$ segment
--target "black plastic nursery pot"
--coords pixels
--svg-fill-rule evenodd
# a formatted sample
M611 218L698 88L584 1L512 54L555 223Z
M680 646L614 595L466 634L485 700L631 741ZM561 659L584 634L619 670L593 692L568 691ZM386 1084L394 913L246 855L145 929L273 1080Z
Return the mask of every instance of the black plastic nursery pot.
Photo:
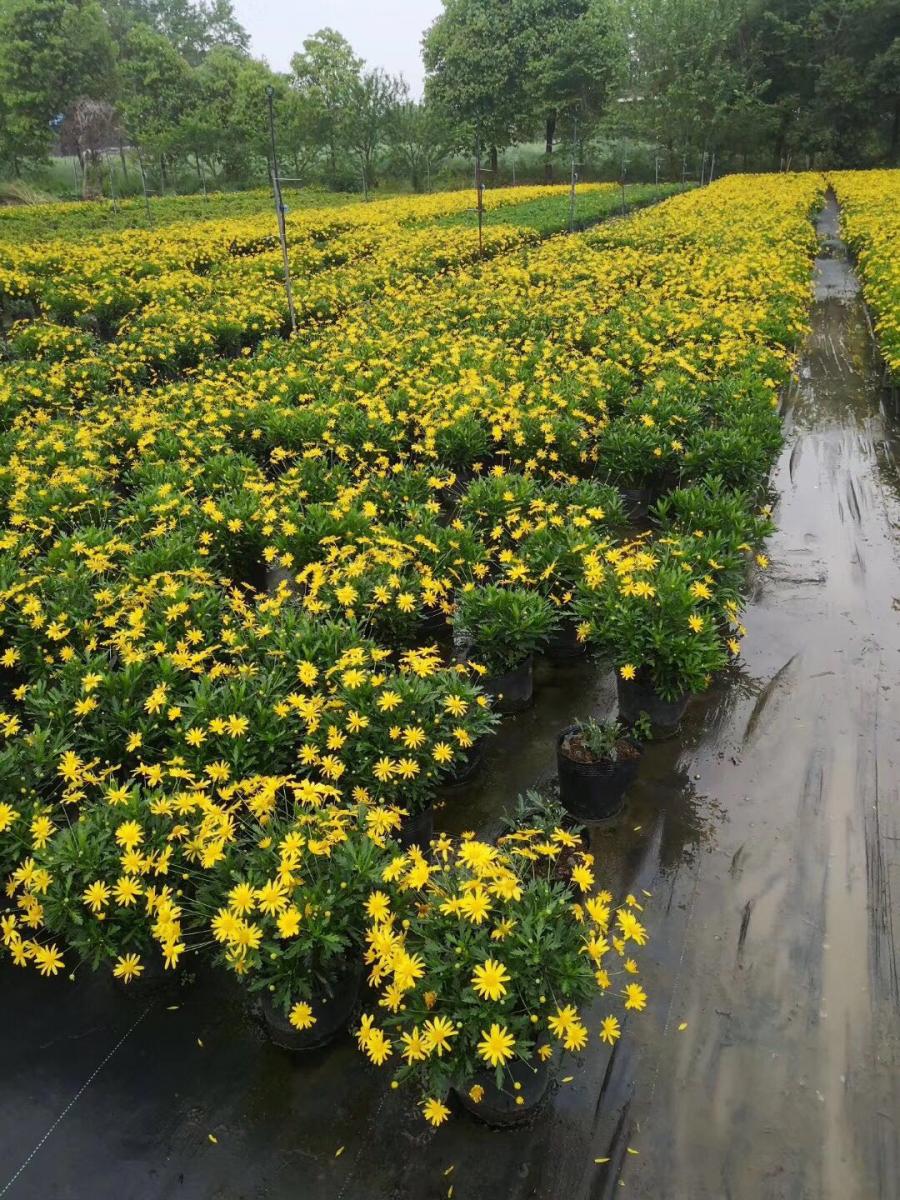
M270 1041L281 1048L297 1052L313 1050L328 1044L345 1028L355 1009L360 991L363 970L361 961L348 959L332 981L330 993L322 993L309 1001L316 1021L309 1029L301 1030L294 1027L282 1009L274 1005L269 993L263 993L261 1000L262 1012Z
M429 610L423 616L419 627L420 638L428 642L435 642L447 637L450 631L446 615L441 610Z
M517 1125L529 1120L547 1096L550 1080L550 1064L540 1059L525 1061L517 1059L508 1064L504 1071L502 1088L497 1088L495 1070L489 1069L476 1073L468 1087L454 1089L461 1107L489 1126L503 1128ZM483 1093L478 1101L472 1098L471 1091L473 1087L481 1088Z
M517 713L530 707L533 699L533 657L530 655L515 668L505 673L484 678L482 684L484 691L492 697L493 706L496 711L503 714Z
M653 489L649 487L632 487L619 489L623 502L624 510L628 519L632 521L641 521L646 519L650 508L654 502L655 497Z
M434 834L434 813L433 804L429 806L420 812L403 818L401 826L395 838L405 850L415 846L423 851L427 851Z
M651 725L653 738L662 739L673 736L677 733L691 696L686 694L674 700L663 700L651 685L637 678L628 682L617 675L617 692L620 718L627 724L634 725L640 718L642 713L646 713Z
M483 735L474 742L472 746L468 748L458 762L454 764L449 772L442 781L442 785L446 787L456 787L468 783L479 771L483 762L487 741L487 735Z
M550 638L544 650L545 657L554 665L564 665L581 659L587 653L587 644L578 640L577 631L577 622L570 619L562 622Z
M562 731L557 738L557 763L561 803L572 818L583 823L603 821L618 815L624 806L625 793L637 775L641 753L640 744L630 739L623 739L624 744L618 760L582 761L568 753L567 743L571 736L578 733L578 726L572 725Z

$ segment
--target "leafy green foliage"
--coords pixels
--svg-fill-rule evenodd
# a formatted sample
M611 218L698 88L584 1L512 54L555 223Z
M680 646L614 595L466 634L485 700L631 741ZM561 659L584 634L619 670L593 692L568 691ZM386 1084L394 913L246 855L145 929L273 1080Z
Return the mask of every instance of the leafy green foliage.
M540 594L523 588L504 588L492 585L485 587L473 587L461 593L455 620L457 632L471 643L471 654L494 676L515 668L545 644L558 623L558 616L552 604Z

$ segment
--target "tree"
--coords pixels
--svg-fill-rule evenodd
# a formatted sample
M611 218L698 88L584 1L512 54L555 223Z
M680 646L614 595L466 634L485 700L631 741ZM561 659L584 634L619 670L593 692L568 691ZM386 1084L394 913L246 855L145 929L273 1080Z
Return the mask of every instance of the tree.
M246 54L249 44L248 34L234 16L232 0L102 0L113 33L117 40L123 40L136 25L144 25L164 37L192 66L196 66L217 46L227 46Z
M748 154L771 141L778 116L762 97L765 86L747 0L632 0L628 12L629 82L623 97L637 130L669 151L671 171L679 169L683 155L692 169L704 152L721 156L723 150Z
M39 160L45 156L51 141L51 122L59 123L72 103L79 97L103 100L113 95L115 52L103 12L95 0L5 0L0 7L0 77L3 81L5 156L17 165L20 160Z
M153 157L159 162L162 186L168 184L167 163L181 147L179 143L180 126L185 117L194 110L195 80L188 63L165 37L144 25L136 24L125 39L120 72L122 88L120 107L131 139L141 156Z
M362 73L351 85L346 109L340 127L349 149L358 161L365 191L377 185L376 160L379 149L387 134L389 123L405 89L405 84L377 68Z
M529 99L526 88L527 59L532 47L530 37L523 36L522 13L517 0L444 0L444 10L427 30L423 40L423 58L426 70L426 100L454 129L457 148L471 148L476 138L490 149L493 170L497 167L497 149L506 147L529 125Z
M235 129L234 115L239 75L246 61L245 55L227 44L213 47L193 73L191 101L180 121L180 140L183 152L192 159L200 184L205 182L204 162L213 175L223 169L228 176L242 177L243 140Z
M859 165L896 158L900 131L900 0L622 0L623 25L627 31L631 74L627 95L639 129L686 153L724 152L734 160L783 167L808 164Z
M524 24L522 35L529 44L526 60L525 88L528 108L543 125L545 142L545 180L551 183L553 175L552 155L559 124L563 118L570 127L576 120L584 133L601 116L625 58L624 48L617 36L611 11L602 0L521 0L520 17Z
M103 150L121 144L118 114L114 106L107 101L81 97L70 106L60 127L60 147L63 153L77 156L82 169L82 190L85 197L91 194L92 184L98 173Z
M446 122L430 105L410 100L407 94L395 107L388 123L387 132L392 167L407 177L414 191L419 192L430 186L430 180L446 159L453 146L453 134Z
M271 71L267 64L259 60L251 59L244 63L237 76L234 106L228 127L234 139L234 147L243 161L245 174L248 167L253 168L254 163L258 165L257 177L262 176L270 156L267 108L267 88L272 87L275 93L274 102L277 126L281 135L283 131L283 114L290 86L288 79Z
M887 143L885 161L890 164L900 165L900 31L887 44L882 53L874 56L871 65L871 84L874 92L878 99L879 108L883 111Z
M336 178L338 170L338 157L343 141L345 115L350 106L354 88L358 85L363 64L344 37L333 29L325 28L305 40L302 53L295 54L291 60L292 84L304 101L314 137L327 149L332 179Z
M809 143L833 163L854 167L879 159L891 161L896 157L898 109L900 101L900 2L893 0L815 0L808 22L817 72L810 109Z

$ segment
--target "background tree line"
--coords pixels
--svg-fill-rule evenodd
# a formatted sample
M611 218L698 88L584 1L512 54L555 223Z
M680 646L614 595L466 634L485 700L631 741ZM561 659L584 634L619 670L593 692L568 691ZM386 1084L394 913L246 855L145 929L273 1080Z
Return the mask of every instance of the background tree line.
M157 188L263 183L267 153L266 88L273 87L284 172L304 181L339 188L373 187L386 177L420 190L432 184L455 153L470 156L477 141L494 172L508 147L537 143L525 165L551 179L560 148L599 164L598 144L608 146L602 170L636 176L661 160L666 175L696 174L703 155L721 170L896 163L900 149L900 0L444 0L444 10L423 37L426 96L414 100L403 80L364 63L340 34L326 28L306 40L283 73L249 54L247 33L235 18L230 0L0 0L0 170L11 177L35 168L55 149L76 158L85 195L102 189L111 154L120 161L120 179L137 191L142 173ZM640 170L607 153L610 142L630 145L630 158L644 154Z

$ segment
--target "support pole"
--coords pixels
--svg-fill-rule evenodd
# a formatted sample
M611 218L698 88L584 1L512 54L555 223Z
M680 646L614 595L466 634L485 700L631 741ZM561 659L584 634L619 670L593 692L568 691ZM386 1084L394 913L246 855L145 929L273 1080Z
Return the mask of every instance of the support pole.
M106 157L106 163L109 175L110 193L115 215L118 215L119 211L115 188L114 174L108 157Z
M142 156L139 151L138 158L147 219L149 226L153 224L151 209L150 205L145 172Z
M271 150L270 172L276 211L280 241L283 255L284 277L292 334L296 333L297 327L293 296L285 220L285 209L282 198L276 146L273 102L274 96L274 89L270 84L266 89Z
M483 200L483 183L481 165L481 158L480 135L476 133L475 164L476 206L478 226L479 254L483 257L484 250L483 241L483 215L484 211Z
M570 199L569 212L569 234L573 233L575 221L576 195L577 169L577 114L573 118L573 142L571 168Z
M620 182L621 190L621 198L622 216L626 216L626 199L625 182L627 163L623 156L621 167L621 178Z

